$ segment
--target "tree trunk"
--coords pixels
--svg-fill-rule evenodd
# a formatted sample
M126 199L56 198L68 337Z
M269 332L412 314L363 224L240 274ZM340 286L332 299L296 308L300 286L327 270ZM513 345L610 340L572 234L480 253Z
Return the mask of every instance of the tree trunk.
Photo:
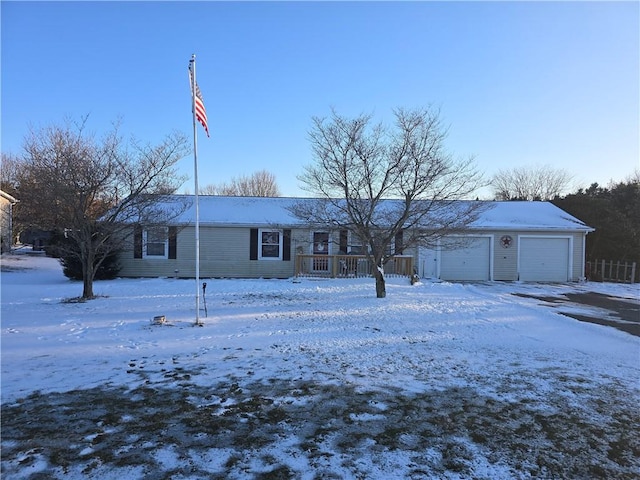
M83 272L83 290L82 299L90 299L94 298L93 287L93 282L95 274L95 269L92 260L86 258L82 258L83 262L82 268Z
M386 298L386 287L384 274L381 267L376 266L373 270L374 275L376 282L376 294L377 298Z
M84 276L83 281L83 291L82 298L85 299L90 299L94 298L93 289L93 279L90 278L86 276Z

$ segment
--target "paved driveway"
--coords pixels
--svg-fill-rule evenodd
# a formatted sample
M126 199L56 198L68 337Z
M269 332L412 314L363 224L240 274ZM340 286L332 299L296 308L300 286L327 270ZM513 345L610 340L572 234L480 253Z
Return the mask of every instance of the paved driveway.
M636 336L640 336L640 302L634 299L617 297L592 292L584 293L567 293L560 296L539 296L517 293L515 295L541 300L550 306L558 309L560 313L578 320L613 327Z

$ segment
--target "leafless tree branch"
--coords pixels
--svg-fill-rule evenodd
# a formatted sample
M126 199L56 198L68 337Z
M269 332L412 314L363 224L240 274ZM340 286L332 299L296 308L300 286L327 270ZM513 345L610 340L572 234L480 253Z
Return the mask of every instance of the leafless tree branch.
M329 119L314 117L309 135L314 162L306 166L299 177L304 189L316 197L316 201L300 201L291 208L293 215L309 224L348 230L370 248L364 251L374 264L381 266L389 260L389 247L400 231L407 232L403 239L404 247L432 244L434 240L452 232L460 230L476 219L482 206L480 202L455 203L474 192L482 183L482 176L475 167L473 159L455 160L446 150L444 144L447 133L441 122L439 111L427 108L413 110L399 109L394 111L396 123L392 127L372 123L371 115L364 114L352 119L341 116L334 111ZM381 271L375 270L377 296L385 296L384 278Z
M31 130L24 142L24 168L21 172L18 185L21 201L19 212L23 222L42 229L62 231L78 246L68 252L77 256L83 267L83 298L93 298L93 281L96 271L108 255L122 246L132 221L143 223L155 223L167 221L174 214L161 207L163 197L174 192L185 180L176 173L175 164L189 153L189 143L184 135L174 132L156 146L133 141L128 146L119 135L117 125L100 140L86 132L87 116L78 122L54 125L38 130Z

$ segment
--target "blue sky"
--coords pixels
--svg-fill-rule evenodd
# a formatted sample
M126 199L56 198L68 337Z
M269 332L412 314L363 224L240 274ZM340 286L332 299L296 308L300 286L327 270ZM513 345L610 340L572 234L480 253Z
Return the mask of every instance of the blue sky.
M30 125L37 128L90 114L89 129L99 134L107 131L114 120L122 118L122 132L153 143L175 129L192 136L191 102L186 68L193 52L197 55L197 77L207 109L211 139L198 127L200 187L264 169L274 173L284 196L304 195L296 178L312 160L307 134L314 116L329 116L332 107L345 116L372 112L376 120L390 122L393 108L434 105L450 128L447 144L452 153L462 157L475 156L478 166L488 177L500 169L548 164L569 171L577 186L623 180L639 166L640 123L639 2L353 2L1 2L2 124L2 152L18 153ZM193 176L193 156L180 161L180 171ZM182 190L194 192L192 177Z

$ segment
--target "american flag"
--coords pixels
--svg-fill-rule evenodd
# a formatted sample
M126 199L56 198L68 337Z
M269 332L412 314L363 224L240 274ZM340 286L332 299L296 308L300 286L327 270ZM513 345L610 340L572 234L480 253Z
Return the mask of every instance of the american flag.
M196 119L201 123L205 130L208 138L209 134L206 112L201 92L199 87L196 82L195 87L195 111ZM192 67L193 61L189 62L189 72L190 86L192 89L192 96L193 94L193 87L194 83Z

